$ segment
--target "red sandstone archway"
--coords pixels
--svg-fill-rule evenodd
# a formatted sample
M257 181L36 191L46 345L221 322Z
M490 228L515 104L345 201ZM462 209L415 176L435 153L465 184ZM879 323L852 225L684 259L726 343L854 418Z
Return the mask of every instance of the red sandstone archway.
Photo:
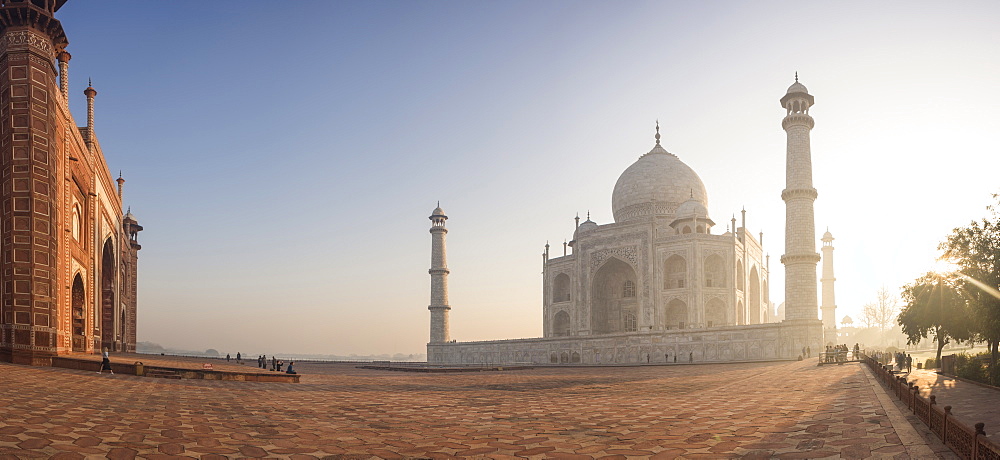
M114 249L112 241L109 237L104 244L101 268L101 291L102 295L101 316L101 335L102 349L115 350L114 341L114 305L115 301L114 288L114 282L115 266L113 253Z
M72 318L72 350L75 352L82 352L86 350L86 336L85 311L86 297L84 285L81 275L77 274L74 278L72 286L71 302Z

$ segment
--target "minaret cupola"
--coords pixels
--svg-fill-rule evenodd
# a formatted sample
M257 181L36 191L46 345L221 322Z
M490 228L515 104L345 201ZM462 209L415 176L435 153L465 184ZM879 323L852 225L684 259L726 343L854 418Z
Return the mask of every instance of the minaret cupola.
M788 89L785 96L781 98L780 103L786 110L786 123L790 119L797 121L806 121L810 129L813 127L813 121L809 113L809 109L814 103L814 97L808 93L807 88L798 81L798 76L796 71L795 77L795 81Z

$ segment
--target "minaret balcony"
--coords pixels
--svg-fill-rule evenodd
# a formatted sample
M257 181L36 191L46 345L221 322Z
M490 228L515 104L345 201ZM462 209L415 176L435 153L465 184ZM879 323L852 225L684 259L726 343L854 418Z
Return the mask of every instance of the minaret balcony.
M814 119L810 115L802 113L792 113L785 117L782 122L782 128L786 129L792 126L804 125L811 129L813 128L815 124Z
M814 188L801 188L797 189L786 189L782 191L781 197L783 201L787 201L791 199L802 198L808 198L813 200L817 199L818 195L818 191Z

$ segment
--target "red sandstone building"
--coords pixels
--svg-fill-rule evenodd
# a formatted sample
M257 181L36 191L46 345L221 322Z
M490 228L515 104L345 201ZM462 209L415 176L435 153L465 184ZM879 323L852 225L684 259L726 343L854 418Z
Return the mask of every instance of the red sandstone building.
M69 111L68 40L55 14L67 0L0 0L0 176L0 204L0 247L3 281L0 285L0 360L46 366L55 355L102 350L135 351L136 338L136 291L137 233L143 229L130 213L122 215L122 179L112 177L94 132L94 88L86 87L87 125L79 128Z

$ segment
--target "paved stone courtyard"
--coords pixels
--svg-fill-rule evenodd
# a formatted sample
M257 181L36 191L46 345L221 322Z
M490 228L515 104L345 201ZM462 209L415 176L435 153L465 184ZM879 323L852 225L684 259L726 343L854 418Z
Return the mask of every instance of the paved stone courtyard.
M859 364L817 367L811 360L803 362L603 368L543 368L503 372L426 374L363 370L344 364L296 364L303 376L300 384L158 379L61 369L0 364L0 458L82 458L93 456L117 458L182 456L206 458L257 457L326 458L446 458L451 456L497 458L794 458L924 458L914 452L931 452L903 432L910 428L892 408L886 413L873 382Z

